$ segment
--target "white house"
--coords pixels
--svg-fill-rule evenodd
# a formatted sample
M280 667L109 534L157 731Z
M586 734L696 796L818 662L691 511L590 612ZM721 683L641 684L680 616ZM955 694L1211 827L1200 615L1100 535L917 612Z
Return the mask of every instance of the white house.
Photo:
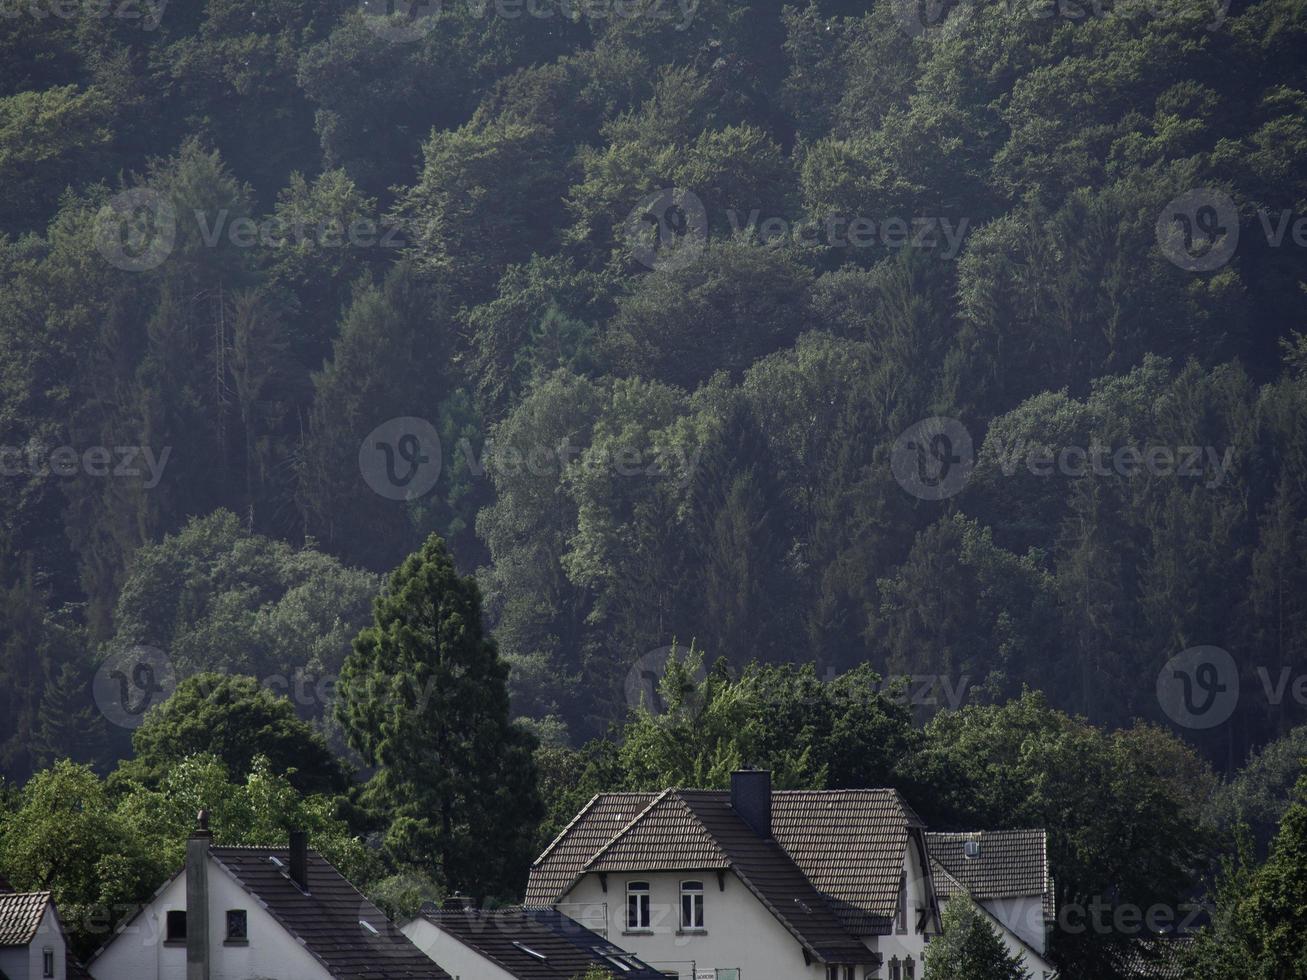
M202 814L200 828L188 840L185 866L158 890L146 907L122 925L87 965L94 980L325 980L449 980L449 976L412 945L379 909L357 891L329 862L307 847L306 835L292 832L289 848L214 846Z
M57 980L71 980L81 974L75 959L69 955L63 927L49 892L14 893L0 878L0 976L9 980L36 980L41 977Z
M669 790L655 794L601 794L593 799L532 865L526 904L556 907L659 969L683 980L804 980L856 980L890 976L890 962L903 979L922 976L921 957L927 938L940 930L922 822L895 790L794 791L772 793L768 772L743 771L733 774L731 791Z
M573 980L596 967L624 980L665 980L664 975L556 910L513 907L487 910L459 906L440 909L428 906L402 929L415 945L458 980Z
M1048 980L1057 973L1047 958L1047 936L1055 920L1054 890L1047 855L1046 832L1037 829L954 833L927 832L926 838L938 893L942 902L958 892L966 893L986 913L1012 953L1020 956L1034 980Z

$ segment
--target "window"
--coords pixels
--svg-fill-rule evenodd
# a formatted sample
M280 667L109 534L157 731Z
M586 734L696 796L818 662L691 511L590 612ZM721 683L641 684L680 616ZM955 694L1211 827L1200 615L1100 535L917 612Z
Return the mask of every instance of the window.
M648 882L632 881L627 884L627 929L650 929L650 886Z
M248 941L248 926L247 911L242 909L226 911L226 926L227 932L226 941L230 943L243 943Z
M889 962L889 980L902 980L901 964L896 955Z
M42 974L43 978L53 978L55 975L55 956L53 948L45 948L43 951L43 970Z
M900 880L897 914L896 932L903 934L907 933L907 905L906 882L906 872Z
M905 980L914 980L915 976L915 961L910 955L904 960L905 974Z
M702 881L682 881L680 888L681 896L681 928L686 929L704 929L704 885Z
M182 910L169 910L166 914L166 924L165 941L172 943L184 943L187 938L186 912Z

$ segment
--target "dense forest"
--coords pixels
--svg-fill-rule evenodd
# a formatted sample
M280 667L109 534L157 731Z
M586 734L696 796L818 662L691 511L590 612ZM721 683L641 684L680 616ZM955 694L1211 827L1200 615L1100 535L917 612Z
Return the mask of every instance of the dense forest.
M303 0L35 3L0 10L0 810L32 836L60 793L78 796L77 828L117 849L86 854L68 903L112 907L154 887L197 800L228 793L230 834L251 840L296 811L341 865L392 903L430 887L512 896L531 852L595 790L723 779L733 763L770 764L784 785L900 785L938 825L1052 825L1060 896L1191 897L1224 853L1223 898L1235 910L1289 807L1307 739L1307 473L1307 5L1301 1L759 0L464 0L427 4ZM509 847L473 882L459 840L432 837L419 816L446 792L394 755L400 721L358 686L399 663L426 679L419 652L390 645L416 582L452 589L483 685L438 693L450 711L486 711L502 773L531 784ZM0 868L36 879L40 845L0 831ZM1109 977L1112 958L1062 936L1066 976ZM1068 766L1094 783L1083 791L1045 778ZM232 712L261 720L262 743L250 746Z

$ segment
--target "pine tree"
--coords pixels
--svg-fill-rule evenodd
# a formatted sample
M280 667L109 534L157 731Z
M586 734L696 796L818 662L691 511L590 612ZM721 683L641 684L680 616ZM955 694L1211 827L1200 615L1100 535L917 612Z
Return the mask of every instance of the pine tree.
M360 632L341 673L338 714L352 744L377 771L366 793L368 802L391 820L384 840L392 859L431 874L448 890L504 896L520 894L530 859L535 824L542 815L533 760L534 740L510 721L506 665L483 630L480 592L473 578L458 576L444 541L434 535L392 575L387 591L375 602L374 625Z
M1030 973L1022 966L1022 958L1016 954L1009 954L1002 939L980 910L969 898L960 895L950 899L943 912L943 934L928 945L924 955L924 980L1029 980Z

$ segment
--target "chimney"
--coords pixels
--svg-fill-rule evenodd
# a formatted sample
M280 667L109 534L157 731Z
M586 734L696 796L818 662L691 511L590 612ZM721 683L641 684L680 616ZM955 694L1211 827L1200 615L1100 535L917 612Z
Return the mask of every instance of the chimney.
M309 893L307 845L307 832L294 830L289 833L289 875L293 882L305 893Z
M462 895L456 892L444 898L442 905L442 910L447 911L470 911L474 909L474 901L472 897Z
M197 816L197 826L188 839L186 849L186 980L209 980L210 973L209 956L209 903L207 874L209 853L212 837L209 827L209 813L202 809Z
M772 838L771 803L771 772L767 770L743 769L732 772L731 780L731 805L743 821L762 838Z

